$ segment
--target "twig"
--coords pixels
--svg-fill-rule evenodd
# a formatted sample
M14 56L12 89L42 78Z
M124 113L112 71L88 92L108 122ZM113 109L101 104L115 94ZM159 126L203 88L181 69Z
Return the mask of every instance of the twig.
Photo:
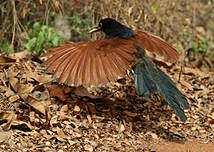
M182 64L179 72L179 75L178 82L180 82L182 73L183 73L183 66Z
M13 27L13 32L11 44L12 46L14 44L15 34L16 30L17 18L17 14L15 5L15 1L13 0L11 0L11 1L13 8L13 22L14 20L13 24L14 22Z

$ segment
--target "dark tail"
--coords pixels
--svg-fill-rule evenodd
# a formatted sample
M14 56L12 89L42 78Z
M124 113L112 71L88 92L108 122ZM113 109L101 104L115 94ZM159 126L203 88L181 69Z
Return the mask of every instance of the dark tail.
M135 85L137 94L138 94L143 97L147 97L151 92L156 92L160 93L167 102L169 105L174 111L177 116L179 116L182 121L185 122L187 118L186 117L183 110L182 111L181 107L185 109L189 108L189 105L185 97L176 87L173 81L162 71L153 63L151 59L147 57L142 49L137 46L136 45L136 49L139 51L136 53L138 60L135 65L134 70Z

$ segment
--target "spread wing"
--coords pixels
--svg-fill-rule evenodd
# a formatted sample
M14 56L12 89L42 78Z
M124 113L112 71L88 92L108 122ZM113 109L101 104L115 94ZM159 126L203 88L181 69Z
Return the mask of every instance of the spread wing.
M178 58L178 54L175 48L170 44L164 40L157 36L149 32L145 31L135 30L136 36L131 38L131 40L138 44L141 47L151 52L157 53L158 55L163 56L168 59L171 60L176 60Z
M46 61L47 65L47 69L54 72L54 75L57 79L59 83L67 84L73 86L78 86L82 85L84 86L104 84L110 81L116 81L119 77L123 77L126 73L126 70L131 69L131 63L135 58L134 53L136 50L133 46L131 42L127 40L118 38L114 38L110 39L101 39L93 41L63 44L59 47L50 49L52 51L44 55L47 56L52 56Z

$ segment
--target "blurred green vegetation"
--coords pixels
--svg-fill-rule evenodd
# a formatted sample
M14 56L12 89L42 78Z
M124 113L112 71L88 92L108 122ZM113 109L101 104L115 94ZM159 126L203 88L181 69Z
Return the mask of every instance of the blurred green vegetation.
M133 28L133 29L138 28L148 30L160 36L164 39L172 43L176 46L182 43L183 50L191 50L195 54L205 54L210 55L214 50L213 46L214 40L213 36L214 34L214 12L213 8L214 4L212 0L200 1L191 0L187 1L165 0L159 0L143 1L139 0L127 1L119 1L115 0L103 1L92 1L74 0L70 1L66 0L56 0L46 1L42 0L38 1L28 0L17 0L13 1L9 0L7 1L0 1L0 51L3 53L8 54L25 49L33 52L37 55L41 55L46 48L53 47L60 43L64 43L68 40L75 41L88 40L92 37L88 34L88 30L93 26L96 25L100 18L108 17L112 17ZM63 29L64 26L56 26L57 18L60 15L65 17L67 29ZM197 27L202 27L204 31L202 35L199 30L197 32ZM68 36L64 34L68 32Z
M180 42L183 48L188 48L188 50L192 52L194 56L201 55L199 54L208 55L214 56L213 55L212 51L209 50L209 46L211 45L211 41L210 39L206 37L202 37L199 39L200 38L194 39L190 37L189 36L186 32L183 32L184 38L185 41L182 41Z
M41 54L43 50L45 44L46 46L47 47L53 47L60 43L64 43L64 40L58 35L56 31L53 27L49 27L46 25L42 25L41 23L37 22L35 23L34 23L33 27L29 32L28 30L27 37L23 40L22 45L23 47L29 51L35 51L35 52L37 56L41 55Z
M83 38L88 36L88 27L92 27L92 16L89 14L87 14L84 18L83 20L80 14L81 13L76 12L75 11L72 18L71 16L71 25L73 29L74 34L78 36L78 35L82 37Z
M192 49L192 50L194 54L201 53L207 54L208 52L207 47L209 46L210 42L207 38L203 38L201 41L200 39L198 43L193 41L190 41L189 44L189 48Z
M14 46L11 44L10 44L8 39L6 38L5 37L2 41L1 45L0 43L0 48L3 53L5 52L7 54L14 53Z

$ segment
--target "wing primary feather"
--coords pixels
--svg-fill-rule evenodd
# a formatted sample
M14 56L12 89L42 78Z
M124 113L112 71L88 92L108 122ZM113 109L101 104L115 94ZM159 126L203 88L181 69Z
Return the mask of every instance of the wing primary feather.
M73 56L72 57L72 61L66 66L68 67L66 72L64 76L65 78L65 82L63 82L69 85L74 86L73 78L75 74L73 71L74 68L78 61L78 59L79 59L81 54L79 52L77 53Z
M117 54L113 52L110 54L110 57L112 61L112 66L114 66L115 71L118 76L123 76L123 74L124 72L122 71L126 71L122 68L124 67L117 61L116 56Z
M48 67L51 66L52 63L56 63L56 60L61 58L65 56L64 55L67 53L64 54L59 51L58 54L56 54L49 58L46 62L48 65Z
M73 54L73 50L71 51L68 47L67 49L63 49L63 50L58 52L58 54L56 54L47 60L46 63L48 63L48 68L46 69L55 69L59 62L60 63L64 58L65 57L66 57L70 55L72 52Z
M46 61L48 64L47 70L53 70L55 76L58 80L58 82L63 83L74 86L78 86L81 85L86 86L93 85L104 84L110 81L115 81L121 76L125 76L126 70L131 68L131 62L135 59L134 52L136 51L129 40L122 39L118 38L114 38L109 40L107 39L101 39L90 42L84 42L64 44L57 48L53 48L51 52L44 54L47 56L52 56Z
M136 36L134 38L130 38L135 41L143 48L147 50L152 52L156 52L158 54L167 58L167 59L174 60L178 58L178 54L176 50L172 45L165 41L161 38L151 33L146 31L142 31L136 30Z
M98 84L103 83L103 81L100 76L100 74L98 70L100 65L98 63L98 58L96 54L94 57L94 62L93 60L94 64L93 62L94 68L93 66L94 70L94 77L96 78L96 82L95 85L100 85Z
M170 44L166 42L162 39L154 35L150 35L152 36L152 42L153 40L156 45L158 44L162 44L157 46L159 46L166 51L164 51L170 60L171 57L173 59L177 59L178 58L178 54L175 48Z
M90 84L91 80L91 74L90 76L91 68L91 61L92 59L90 55L89 55L87 59L87 68L85 70L85 85L88 86Z
M59 82L61 83L65 83L71 73L70 74L70 69L68 68L72 68L72 63L75 63L75 57L76 59L78 55L79 58L80 54L77 52L76 52L72 54L69 54L69 58L66 60L68 60L68 64L63 68L62 67L63 71L60 76L59 78Z
M49 49L51 51L44 54L42 55L45 56L49 56L61 53L64 51L62 50L66 51L66 48L70 51L76 48L77 47L71 46L62 46L58 47Z
M109 54L108 54L106 55L105 55L104 59L106 62L105 61L106 64L105 65L106 71L108 75L108 79L111 81L115 81L117 78L116 74L117 72L114 67L113 65L115 65L111 63L112 61L112 60L109 56Z
M116 59L123 69L126 70L130 68L130 63L125 60L127 59L124 60L123 56L121 56L118 52L116 53L115 51L115 54L118 54L116 55L115 56ZM127 67L127 65L128 65L128 66Z
M73 82L74 86L78 86L77 83L79 80L77 79L79 79L78 75L79 65L81 61L81 57L82 55L80 52L80 55L73 67L72 72L71 70L72 77L71 82Z
M86 52L87 54L84 62L83 68L84 70L82 74L82 81L83 85L86 85L87 87L88 79L88 74L87 69L88 71L90 67L87 67L91 64L89 63L91 59L89 54L88 53L89 52Z
M99 74L98 74L104 83L108 81L107 77L105 72L106 72L104 68L104 66L103 62L104 62L101 57L102 56L97 56L97 68L99 65L99 71L98 69Z
M84 76L85 66L87 61L88 55L88 51L83 52L82 50L81 55L79 65L77 73L77 82L76 82L78 86L82 84L84 82L83 78L84 80Z
M90 84L96 84L97 79L95 70L94 65L98 63L95 63L95 59L93 54L93 58L92 56L91 61L90 67L91 65L90 70L90 77L91 79ZM100 83L102 83L101 81Z
M70 54L69 54L65 56L63 56L65 57L57 62L56 60L57 65L55 69L54 75L57 77L60 77L58 78L62 77L62 76L64 73L67 65L69 64Z
M126 55L126 51L125 53L124 51L117 48L116 51L118 55L119 57L120 55L121 60L125 62L126 64L130 64L130 62L131 62L135 59L133 57L127 54Z

